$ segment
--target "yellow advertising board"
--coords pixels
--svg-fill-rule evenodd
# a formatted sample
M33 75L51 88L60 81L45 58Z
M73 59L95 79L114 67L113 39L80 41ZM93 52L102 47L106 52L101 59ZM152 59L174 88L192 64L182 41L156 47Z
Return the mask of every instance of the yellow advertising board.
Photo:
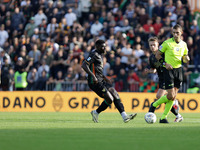
M1 97L0 98L0 112L89 112L94 109L97 109L103 100L103 99L99 97L93 92L50 92L44 91L46 92L40 91L41 92L35 91L27 91L23 92L0 92ZM119 94L124 105L126 112L147 112L151 103L156 100L156 93L138 93L120 92ZM199 104L200 94L186 94L178 93L177 98L179 102L180 112L192 112L199 113L200 109ZM113 103L105 112L117 112L117 111ZM155 111L159 112L163 112L164 108L164 103Z

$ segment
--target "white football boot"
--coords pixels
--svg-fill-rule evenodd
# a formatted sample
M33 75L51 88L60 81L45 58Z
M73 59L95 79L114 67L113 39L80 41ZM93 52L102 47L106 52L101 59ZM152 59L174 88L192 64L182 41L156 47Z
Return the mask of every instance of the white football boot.
M91 110L92 120L96 123L98 123L98 118L99 114L95 112L97 111L94 110L92 112Z
M136 117L137 113L128 115L123 119L124 123L126 123L135 118L133 117Z

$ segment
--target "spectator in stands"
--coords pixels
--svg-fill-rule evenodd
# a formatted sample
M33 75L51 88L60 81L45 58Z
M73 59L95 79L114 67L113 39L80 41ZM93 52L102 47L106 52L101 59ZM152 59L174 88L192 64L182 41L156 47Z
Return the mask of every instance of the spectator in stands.
M32 50L28 53L28 57L31 58L33 58L34 62L34 66L37 67L39 63L41 57L41 53L39 49L38 51L38 47L36 43L35 42L32 46Z
M120 57L116 57L115 65L114 65L112 69L114 70L114 74L117 75L118 74L120 69L124 67L123 66L121 63L121 58Z
M103 75L106 76L107 76L110 69L110 65L107 61L107 58L105 57L103 57Z
M73 25L74 21L78 20L77 19L77 17L75 13L73 13L71 8L69 8L68 11L69 12L65 14L66 22L67 20L67 25L71 27Z
M54 55L52 54L53 48L51 46L47 48L46 52L43 57L43 58L46 62L46 63L50 68L52 65L52 63L54 59Z
M47 37L46 29L47 27L47 23L45 19L42 19L42 23L38 26L39 32L39 36L41 40L41 41L45 41Z
M41 73L41 75L38 79L36 83L35 90L39 90L43 91L46 90L46 83L48 79L47 75L48 77L48 75L46 71L44 69Z
M34 35L34 30L37 26L36 27L34 20L36 20L32 17L31 17L28 24L25 26L24 35L29 36L27 37L32 37L33 33Z
M41 60L41 65L38 69L38 76L41 77L43 76L43 71L45 71L45 74L48 75L49 73L49 67L46 63L46 60L44 59Z
M139 22L142 26L147 23L147 21L149 18L148 14L146 14L145 8L141 8L139 14Z
M79 63L78 58L75 58L71 61L70 66L73 70L74 73L76 74L80 73L81 69L81 65ZM69 69L68 68L68 70L69 70Z
M57 53L55 54L53 62L51 69L53 77L54 79L56 74L57 76L58 72L58 71L62 71L62 75L64 75L66 71L66 66L67 68L66 64L67 56L66 56L64 51L63 48L64 47L59 47L59 49Z
M173 0L168 0L167 3L166 7L165 8L165 14L167 14L169 12L173 13L174 12L176 8L173 4Z
M74 72L72 67L68 67L67 73L65 77L65 81L75 81L77 78L77 74L75 73Z
M126 10L125 13L127 19L131 19L133 17L134 13L135 12L133 7L130 5L128 5Z
M56 77L54 81L56 84L56 88L55 86L54 91L63 91L64 90L62 86L62 83L64 80L63 72L62 71L58 71Z
M23 61L23 58L21 57L19 57L17 63L15 67L15 71L16 71L14 75L15 89L17 91L22 91L26 90L27 84L28 86L27 79L27 72L25 70L25 65Z
M47 22L47 17L44 13L42 8L39 8L38 12L34 17L35 25L38 26L41 24L43 19L45 19Z
M153 21L152 19L148 19L147 24L145 24L144 23L143 28L147 34L148 33L150 32L150 29L148 28L153 27L153 23L152 25Z
M58 27L58 24L56 22L56 18L52 18L51 21L52 22L48 24L47 27L46 31L49 37L50 36L52 38L54 38L56 36L56 32L55 32Z
M5 25L3 24L1 24L0 29L0 47L3 47L5 42L6 42L9 37L8 33L5 29Z
M127 75L124 68L122 68L117 72L119 72L115 81L116 81L115 84L115 89L118 91L120 91L123 92L121 91L126 92L128 90L127 77Z
M175 1L171 0L167 1L157 0L153 2L152 0L139 1L132 0L122 3L118 0L111 0L107 1L103 0L82 0L76 1L72 0L62 1L45 0L37 1L24 0L22 1L13 1L12 5L8 6L4 4L0 4L0 19L1 27L5 26L4 31L0 30L0 47L2 47L4 51L0 52L0 61L4 64L3 58L6 56L11 64L19 64L18 58L23 57L25 71L29 72L34 67L40 67L39 63L41 59L45 60L50 69L49 70L50 79L46 84L55 80L58 71L62 71L64 76L66 75L67 69L74 60L73 57L73 53L76 43L81 51L77 57L79 61L78 64L81 64L84 57L86 57L91 50L94 49L94 42L98 39L102 39L109 45L108 54L106 55L107 61L116 74L121 69L122 65L120 61L117 65L117 61L120 60L122 48L130 42L132 49L136 49L136 45L140 44L144 54L136 63L139 75L141 73L145 64L145 59L149 57L146 50L148 47L147 38L155 34L159 37L159 43L161 43L168 38L171 37L171 28L174 23L178 23L182 26L184 31L183 35L183 39L191 43L190 50L191 59L190 63L192 67L194 61L195 66L194 70L198 71L200 51L199 44L200 43L198 23L196 19L196 14L191 10L189 0L188 2L179 0ZM47 31L47 25L51 23L51 18L56 18L58 26L54 30L53 34L50 35ZM25 57L31 53L32 47L30 47L36 43L41 54L39 59L34 53L31 56ZM154 21L153 27L143 28L149 18ZM95 23L96 19L103 25L97 30L90 29L97 23ZM63 52L59 52L59 47L63 45ZM127 65L129 66L130 64L134 66L128 58ZM37 65L32 63L38 58ZM54 62L63 62L55 66ZM33 31L39 29L39 34ZM9 36L3 36L6 31ZM63 53L63 56L58 56L58 53ZM95 30L95 34L91 32ZM65 69L57 69L61 67Z
M132 51L131 44L129 43L127 43L126 46L123 47L121 51L121 62L124 67L125 67L128 65L128 61L129 57L132 55L133 49Z
M196 35L200 34L200 29L197 23L197 20L193 20L192 23L191 27L190 28L190 32L192 32L192 34L196 34Z
M1 68L1 86L3 91L8 91L12 81L11 75L9 74L10 70L12 67L11 63L10 65L9 62L8 57L6 56L4 56L3 59L4 62Z
M27 90L34 91L32 90L36 90L35 87L37 83L38 77L38 73L36 68L32 68L32 70L28 73L27 80L28 83Z
M98 21L100 20L96 19L95 24L94 22L91 26L90 33L94 36L95 36L99 35L99 31L103 28L103 25Z
M165 5L163 5L162 0L158 0L158 1L157 5L153 8L153 17L160 16L158 17L164 18L165 16L165 11L164 13L165 7Z
M160 17L156 17L156 21L153 25L154 31L155 31L155 35L158 35L159 32L162 27L163 26L161 22L161 18Z
M147 14L148 12L149 18L151 18L153 17L153 10L155 6L154 5L154 0L148 0L147 8L146 9Z
M130 70L128 73L127 82L128 80L128 90L130 91L134 91L132 92L137 91L139 90L138 87L139 80L140 82L138 75L133 71L135 70Z
M17 6L15 9L15 13L12 15L11 20L12 29L15 30L19 30L19 26L21 23L24 27L25 21L25 20L24 16L20 13L20 10Z
M137 61L138 59L136 57L132 56L129 58L129 63L125 70L127 71L125 72L129 72L132 71L137 72L138 70L138 66Z
M5 52L6 51L1 48L0 49L0 59L2 66L5 62L4 63L4 58L6 58L9 65L10 63L11 65L11 60L9 55Z

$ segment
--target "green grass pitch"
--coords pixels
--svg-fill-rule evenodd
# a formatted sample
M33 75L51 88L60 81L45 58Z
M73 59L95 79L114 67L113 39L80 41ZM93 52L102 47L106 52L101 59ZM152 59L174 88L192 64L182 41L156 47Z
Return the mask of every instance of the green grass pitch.
M119 113L111 113L103 112L99 118L100 123L94 123L92 122L90 113L33 113L27 112L23 113L5 112L0 112L0 150L174 150L196 150L200 149L200 113L182 113L185 121L178 123L173 123L174 117L171 113L168 118L170 124L160 124L158 123L161 113L156 113L158 119L155 124L147 124L144 120L144 113L139 113L135 119L125 124L123 122Z

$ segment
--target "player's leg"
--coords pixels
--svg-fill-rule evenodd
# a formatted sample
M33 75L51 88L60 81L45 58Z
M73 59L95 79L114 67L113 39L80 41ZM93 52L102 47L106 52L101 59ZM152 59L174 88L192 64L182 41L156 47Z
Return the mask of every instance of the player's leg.
M101 112L107 109L109 105L113 102L114 99L112 95L103 84L104 83L99 83L97 84L93 84L88 86L96 93L96 94L102 98L104 98L104 100L99 107L95 110L91 111L91 114L93 118L92 118L94 122L98 122L98 117Z
M119 96L116 90L112 87L110 87L109 90L112 95L114 98L114 102L115 106L118 110L122 117L125 123L133 119L137 114L136 113L134 114L127 115L124 109L124 105L123 105Z
M165 95L166 94L166 90L159 88L157 93L156 98L158 99ZM149 112L153 112L154 114L156 107L153 106L153 103L155 102L151 103L151 105L149 109Z
M167 119L166 119L173 105L173 101L175 98L175 88L171 88L173 89L169 89L167 90L168 94L167 93L166 98L168 101L166 103L165 108L160 120L160 123L168 123Z
M177 68L175 71L175 80L174 84L175 90L175 95L177 95L183 80L183 69L181 68ZM175 114L176 112L176 117L174 121L175 122L180 122L184 119L183 118L179 113L179 109L178 102L176 99L175 103L172 108L174 108Z

